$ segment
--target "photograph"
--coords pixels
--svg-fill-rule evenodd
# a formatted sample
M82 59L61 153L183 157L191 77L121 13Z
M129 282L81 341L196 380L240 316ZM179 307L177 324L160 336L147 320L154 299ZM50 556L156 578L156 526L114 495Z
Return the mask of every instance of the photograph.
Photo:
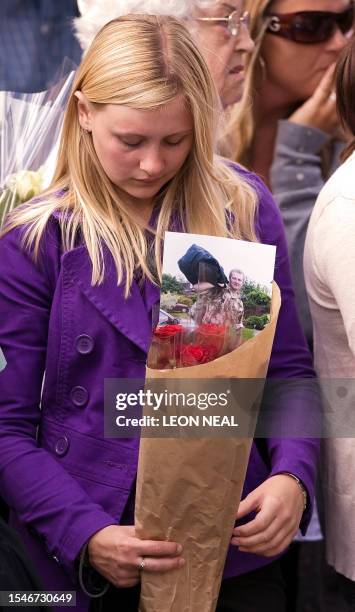
M243 340L248 339L264 328L269 320L276 251L275 246L211 236L166 232L164 246L163 269L160 308L160 325L173 324L181 324L186 327L193 327L200 324L227 326L235 330L240 330Z

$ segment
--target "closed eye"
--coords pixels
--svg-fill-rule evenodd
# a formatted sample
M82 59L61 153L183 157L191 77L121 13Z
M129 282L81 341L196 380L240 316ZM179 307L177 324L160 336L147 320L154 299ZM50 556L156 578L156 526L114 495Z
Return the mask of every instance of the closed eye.
M171 146L172 147L180 145L183 141L184 140L183 138L177 141L165 141L165 143L167 146Z
M118 139L124 146L132 149L140 146L143 142L143 140L132 142L127 141L122 138L118 137Z

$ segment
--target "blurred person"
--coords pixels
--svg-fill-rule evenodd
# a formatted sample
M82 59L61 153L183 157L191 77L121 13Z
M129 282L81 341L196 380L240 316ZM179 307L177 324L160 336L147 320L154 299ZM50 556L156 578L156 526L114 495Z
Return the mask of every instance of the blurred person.
M307 232L304 261L305 277L314 329L315 365L332 413L324 415L328 418L329 428L323 441L322 468L325 505L327 561L338 573L339 581L349 612L355 612L355 542L354 519L355 493L355 456L353 390L355 374L355 316L354 312L355 228L355 188L354 184L355 162L355 38L341 55L337 69L337 103L344 130L353 137L343 157L344 162L324 186L314 207Z
M218 107L215 89L202 56L181 23L169 18L130 15L106 25L95 39L78 71L66 113L56 174L49 191L11 214L0 242L0 339L10 363L1 377L1 487L17 514L12 517L34 558L46 584L71 585L76 576L76 563L87 546L90 564L119 589L109 591L113 602L126 597L122 590L139 585L141 571L162 571L180 567L180 551L175 544L138 541L134 531L134 486L138 445L127 443L117 451L102 438L102 378L115 374L143 377L151 331L151 307L159 299L160 244L174 213L186 231L254 240L276 245L276 281L281 288L282 302L268 374L270 379L314 378L310 355L301 334L294 303L285 239L278 210L268 190L257 177L215 154ZM282 439L271 437L253 445L241 503L237 515L238 525L233 529L218 611L285 610L285 599L279 559L300 526L305 532L312 512L313 486L318 443L312 438ZM129 464L130 471L118 469L120 484L109 489L98 472L93 483L90 456L97 464L99 458L113 469ZM246 36L245 15L231 30L228 17L200 22L237 41L239 32ZM314 408L314 395L300 407L298 394L281 407L291 409L295 400L300 420ZM154 266L147 256L148 236L154 243ZM79 590L80 604L85 611L90 602ZM136 271L144 282L144 288L136 286ZM127 85L127 61L130 66L131 86ZM23 230L27 230L27 249L22 241ZM133 133L126 134L128 118ZM15 393L14 402L3 399ZM128 51L120 54L120 44ZM142 324L137 331L137 316Z
M0 0L0 55L2 59L0 65L0 91L29 92L38 92L47 89L57 81L66 58L72 63L79 64L81 55L80 47L73 33L72 20L78 13L76 0Z
M302 325L309 346L313 348L313 331L303 273L303 251L308 222L316 199L323 185L339 164L344 144L336 109L336 98L334 90L334 65L352 33L354 22L353 1L347 0L247 0L245 5L250 14L252 36L255 42L255 52L248 61L243 101L231 110L226 135L231 156L254 170L268 183L279 206L286 233L296 302ZM303 542L308 542L306 551L296 542L285 564L285 574L288 578L289 602L290 610L296 610L298 560L302 554L319 556L322 552L320 541L322 534L316 512ZM314 609L321 610L323 591L319 588L319 596L313 604Z
M245 6L250 13L252 38L256 41L255 51L248 63L246 84L243 101L232 110L226 136L234 159L253 169L268 183L279 206L285 226L297 304L303 328L308 342L312 347L312 326L303 278L303 250L308 221L316 199L324 183L338 165L343 143L337 114L333 80L334 64L352 32L354 21L353 0L256 0L247 0Z

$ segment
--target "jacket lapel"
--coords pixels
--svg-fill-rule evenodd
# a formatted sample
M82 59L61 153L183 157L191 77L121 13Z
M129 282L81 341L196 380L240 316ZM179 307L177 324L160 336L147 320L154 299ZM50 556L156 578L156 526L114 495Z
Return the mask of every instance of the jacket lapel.
M143 294L144 299L137 284L134 280L128 299L124 295L124 284L117 286L117 275L113 260L109 253L105 252L105 281L99 285L91 286L92 266L85 247L82 246L64 254L62 261L63 270L80 289L103 316L107 318L113 326L146 353L148 352L151 340L151 315L152 305L159 301L160 290L149 281L146 281Z

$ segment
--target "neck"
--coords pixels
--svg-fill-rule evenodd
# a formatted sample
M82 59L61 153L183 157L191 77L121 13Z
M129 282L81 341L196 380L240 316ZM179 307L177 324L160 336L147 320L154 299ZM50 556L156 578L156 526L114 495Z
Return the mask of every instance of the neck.
M146 227L148 225L152 214L155 203L154 199L137 199L125 194L125 201L130 211L135 218L139 223L143 223ZM119 197L122 197L121 193Z

